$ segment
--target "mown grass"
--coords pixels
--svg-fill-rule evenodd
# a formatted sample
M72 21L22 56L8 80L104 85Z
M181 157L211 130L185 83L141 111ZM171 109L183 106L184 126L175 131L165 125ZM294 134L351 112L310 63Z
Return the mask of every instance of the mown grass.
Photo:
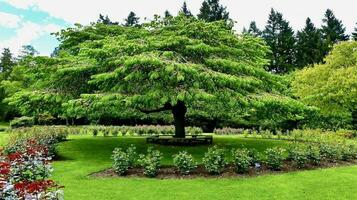
M321 199L325 200L346 199L357 199L357 166L342 167L326 169L322 169L256 177L251 178L211 179L200 178L196 179L167 179L163 180L144 178L99 178L89 177L88 174L110 167L111 163L110 157L112 150L116 147L126 147L131 144L135 144L140 152L145 152L147 145L144 138L136 137L96 137L88 136L70 136L69 141L62 143L58 146L59 160L54 162L54 179L64 186L66 200L108 200L112 199L139 200L143 199L148 200L202 200L253 199L265 200L278 199L291 199L312 200ZM244 146L248 148L254 148L260 151L273 146L286 146L285 142L273 140L249 139L233 136L217 136L213 139L217 145L228 148L236 148ZM184 149L193 154L196 159L201 160L203 153L207 150L207 146L187 147L159 146L154 147L164 153L163 164L172 164L172 154ZM6 141L7 134L0 134L0 145Z
M62 160L54 162L55 171L53 178L65 187L65 199L87 200L96 199L133 199L138 200L143 199L147 200L176 199L204 200L217 199L321 199L357 199L357 166L334 168L290 173L249 178L215 179L205 179L201 178L189 180L163 180L144 178L97 178L89 177L88 174L110 167L111 163L110 157L112 150L116 147L125 147L131 144L135 144L140 152L144 152L147 147L144 138L126 137L120 137L116 138L108 137L76 136L71 136L69 141L59 145L58 150ZM269 147L287 145L283 142L279 141L256 139L246 139L239 137L225 136L214 138L215 144L229 148L234 148L243 146L261 151ZM193 154L196 159L201 160L203 153L207 150L207 146L189 147L157 146L154 147L164 153L163 164L172 164L172 154L184 149Z

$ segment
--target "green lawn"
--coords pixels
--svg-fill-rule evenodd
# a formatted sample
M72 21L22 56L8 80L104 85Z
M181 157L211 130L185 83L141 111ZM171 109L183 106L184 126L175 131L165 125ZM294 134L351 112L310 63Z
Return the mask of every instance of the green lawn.
M145 139L141 138L128 137L110 138L86 136L71 136L69 141L61 144L58 149L63 160L55 162L54 179L65 185L65 199L87 200L110 199L143 199L147 200L168 199L203 199L207 200L214 199L308 199L357 199L357 166L298 172L276 175L270 175L252 178L212 179L172 180L162 180L143 178L96 178L88 177L89 174L111 166L110 156L113 148L120 146L125 147L132 143L139 147L139 151L144 151L146 147ZM279 141L247 139L236 137L215 137L215 143L228 147L239 147L243 145L249 148L255 148L260 151L272 146L285 145ZM201 155L206 151L207 147L183 147L155 146L164 153L164 164L170 164L174 153L184 148L200 160Z
M135 144L141 153L147 148L144 138L134 137L95 137L89 136L70 136L70 140L59 145L58 150L62 161L56 161L54 165L55 169L53 178L64 186L66 200L89 200L116 199L151 200L172 199L183 200L187 199L194 200L202 199L206 200L215 199L257 199L261 200L282 199L309 199L313 200L320 199L344 199L348 200L357 199L357 166L333 168L289 173L276 175L267 175L253 178L207 179L176 180L170 179L163 180L144 178L98 178L88 177L88 174L104 169L111 166L110 156L113 149L120 146L125 147L131 144ZM269 147L286 144L280 141L273 140L251 139L229 136L214 137L215 144L230 148L243 146L261 151ZM208 147L203 146L192 147L154 146L164 153L164 164L172 164L172 155L180 150L185 149L191 153L199 160ZM6 134L0 134L0 144L6 140Z

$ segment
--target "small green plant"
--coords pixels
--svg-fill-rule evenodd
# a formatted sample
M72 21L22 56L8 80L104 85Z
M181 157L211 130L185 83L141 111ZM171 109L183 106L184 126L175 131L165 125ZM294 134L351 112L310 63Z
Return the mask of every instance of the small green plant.
M340 146L339 144L341 155L341 159L345 161L349 161L354 159L357 158L357 150L355 145L353 145L341 144Z
M332 162L336 162L342 159L342 154L341 150L338 146L338 145L329 144L325 143L320 143L322 144L319 144L320 151L322 159Z
M304 168L308 162L309 161L308 152L306 147L302 145L296 145L291 147L290 147L288 151L288 158L292 161L293 161L297 168Z
M227 163L226 164L225 155L225 150L223 149L221 149L216 146L213 147L208 149L208 150L205 154L203 159L203 163L207 171L212 174L221 174L224 169Z
M143 168L144 166L144 174L149 177L153 177L157 176L159 169L161 165L162 154L160 151L156 150L154 150L150 147L149 149L148 147L147 153L146 155L140 154L139 157L138 162Z
M113 167L116 173L117 173L120 175L125 175L127 172L130 166L130 160L128 154L125 152L120 148L115 148L112 155L113 163Z
M131 146L127 148L126 152L128 156L129 160L129 167L133 167L135 163L137 157L136 148L132 143Z
M252 163L253 159L250 155L250 151L248 149L244 148L242 149L240 149L232 150L233 163L235 167L236 172L239 173L244 173L248 172L249 168L249 167Z
M284 160L286 159L284 153L285 155L285 149L276 147L275 148L271 148L267 149L264 151L265 157L265 164L270 168L274 170L281 170L281 169L283 165Z
M309 145L307 148L307 156L310 163L314 165L320 165L321 161L321 156L319 147L318 147L314 145Z
M188 174L197 167L197 165L192 155L187 153L186 151L182 151L177 154L173 156L173 162L176 167L177 167L181 174L185 174L186 175Z

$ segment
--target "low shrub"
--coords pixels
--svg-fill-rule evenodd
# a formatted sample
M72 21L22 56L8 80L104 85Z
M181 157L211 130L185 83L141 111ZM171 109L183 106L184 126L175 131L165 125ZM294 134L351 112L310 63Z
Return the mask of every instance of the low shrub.
M357 150L355 145L352 145L342 144L339 146L341 150L340 153L341 151L341 159L344 161L349 161L357 158Z
M129 157L127 153L121 150L123 149L120 148L115 148L114 150L111 158L113 159L113 167L116 173L117 173L120 175L125 175L127 172L130 166L130 161Z
M16 118L10 122L10 127L12 128L29 127L33 126L34 124L34 117L30 117L22 116L24 117Z
M63 192L57 184L53 181L48 179L52 171L52 168L50 164L51 156L49 155L47 146L40 144L35 140L25 140L21 146L17 146L17 150L14 152L8 153L4 151L0 151L0 199L35 199L58 200L63 199Z
M235 171L238 173L244 173L248 172L249 168L253 161L253 159L250 155L250 151L248 149L244 148L240 149L232 150L233 163L235 167Z
M225 159L225 153L224 149L221 149L216 146L213 147L208 149L203 158L203 163L207 171L212 174L221 174L224 169L227 163Z
M265 163L270 169L275 170L281 170L283 163L286 158L285 153L286 150L282 148L276 147L275 148L271 148L267 149L264 151L265 157Z
M139 157L138 162L140 166L144 167L144 174L149 177L153 177L157 176L159 169L161 165L162 154L161 152L157 150L153 150L152 148L148 148L147 153L146 155L140 154Z
M60 129L55 129L40 127L36 127L32 128L26 128L12 129L10 133L9 143L5 146L5 151L8 153L12 153L18 151L18 149L22 147L26 141L31 140L37 141L40 144L46 146L48 153L51 157L55 157L56 150L55 148L58 143L66 140L68 134L66 130L64 129L58 130Z
M222 128L214 129L214 134L221 135L234 135L243 134L244 130L245 129L239 129L233 128L226 127Z
M176 167L177 167L181 174L185 174L186 175L188 174L198 166L194 160L193 156L189 154L185 151L182 151L177 154L173 156L173 162Z
M331 162L336 162L342 159L342 154L341 150L338 146L338 145L331 144L325 143L320 143L319 146L321 157L323 160Z
M298 144L298 145L295 144L294 146L290 146L288 152L288 156L289 160L293 161L297 168L304 168L309 161L308 153L309 155L309 153L306 147L303 145Z
M321 156L319 147L315 145L308 145L307 148L307 156L310 163L314 165L320 165L321 161Z
M128 156L129 160L129 167L133 167L135 164L135 162L137 159L136 147L133 145L131 145L131 146L127 148L126 152Z

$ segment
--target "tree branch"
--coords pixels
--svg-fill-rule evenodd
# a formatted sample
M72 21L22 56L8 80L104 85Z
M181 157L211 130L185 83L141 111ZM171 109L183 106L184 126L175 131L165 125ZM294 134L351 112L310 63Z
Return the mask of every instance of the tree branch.
M165 103L165 105L161 108L156 109L152 110L145 110L139 109L141 113L142 112L146 114L158 112L169 110L172 110L172 105L169 103Z

